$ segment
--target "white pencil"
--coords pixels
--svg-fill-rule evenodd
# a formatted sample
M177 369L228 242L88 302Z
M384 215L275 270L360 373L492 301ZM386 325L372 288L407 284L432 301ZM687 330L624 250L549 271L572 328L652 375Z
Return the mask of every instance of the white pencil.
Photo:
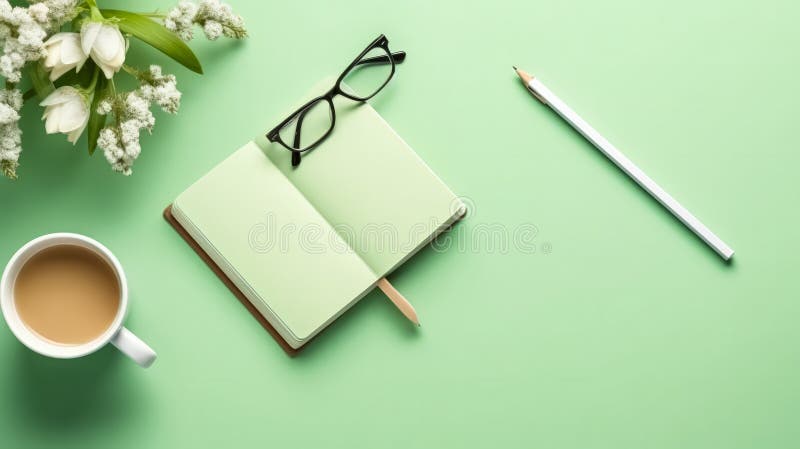
M531 93L540 101L551 108L644 189L721 256L726 261L733 257L734 251L685 208L640 169L621 152L603 137L551 91L540 81L527 73L514 67L515 71Z

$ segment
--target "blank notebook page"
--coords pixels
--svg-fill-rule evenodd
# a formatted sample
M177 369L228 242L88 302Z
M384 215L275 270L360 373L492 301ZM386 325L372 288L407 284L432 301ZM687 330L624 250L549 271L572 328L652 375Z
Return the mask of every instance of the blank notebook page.
M182 223L192 223L185 228L283 336L288 341L302 342L342 312L369 290L377 279L366 264L353 252L341 250L347 246L302 195L266 157L258 146L251 142L218 165L179 196L173 204L174 215ZM317 229L326 236L310 245L307 239L300 238L300 232Z

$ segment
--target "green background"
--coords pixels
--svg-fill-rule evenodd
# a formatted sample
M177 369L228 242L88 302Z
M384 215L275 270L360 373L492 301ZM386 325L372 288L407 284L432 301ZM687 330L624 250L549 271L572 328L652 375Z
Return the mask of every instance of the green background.
M127 269L132 292L129 327L159 351L154 367L144 371L109 347L80 360L48 360L27 350L5 329L0 334L0 446L11 448L270 447L344 447L779 448L795 446L800 436L800 372L796 235L798 144L798 3L787 0L739 1L406 1L268 2L234 1L252 36L244 42L194 40L192 44L207 74L196 76L134 40L127 57L132 64L161 63L178 77L184 96L178 117L159 113L153 136L143 136L143 152L130 179L111 172L101 153L87 158L84 138L73 149L62 135L45 136L35 104L24 108L24 147L18 181L0 180L0 255L4 260L27 241L46 232L69 231L87 234L110 246ZM381 32L410 56L373 105L455 192L468 198L474 213L453 232L468 239L486 227L513 229L534 224L536 253L483 245L422 252L390 279L416 306L424 327L414 330L380 293L372 292L293 360L287 356L160 216L162 209L188 185L245 142L272 125L272 119L323 77L337 74L358 51ZM534 73L738 252L728 265L522 87L511 70L512 63ZM148 0L135 7L145 11L170 5ZM100 2L103 7L130 7L127 1Z

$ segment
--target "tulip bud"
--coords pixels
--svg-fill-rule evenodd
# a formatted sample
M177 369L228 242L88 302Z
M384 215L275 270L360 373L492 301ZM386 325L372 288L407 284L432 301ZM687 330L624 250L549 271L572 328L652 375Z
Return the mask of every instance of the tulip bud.
M43 66L50 72L50 80L55 81L63 74L74 68L79 71L87 59L87 55L83 51L81 45L80 36L78 33L62 32L54 35L44 43L47 56L44 60Z
M81 29L81 44L83 52L91 57L98 66L103 72L106 78L109 79L120 69L125 59L126 43L124 38L116 25L98 22L86 22Z
M54 91L39 104L46 107L42 119L45 120L45 126L47 134L60 133L67 134L69 142L75 144L85 128L87 126L90 114L88 100L84 94L76 88L69 86L63 86L58 88Z

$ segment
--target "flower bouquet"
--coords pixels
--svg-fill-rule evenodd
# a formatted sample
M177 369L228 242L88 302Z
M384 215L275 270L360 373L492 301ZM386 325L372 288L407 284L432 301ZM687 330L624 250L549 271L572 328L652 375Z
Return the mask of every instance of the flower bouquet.
M142 129L152 133L155 120L150 108L154 104L172 115L178 111L181 95L174 75L163 73L161 66L153 65L143 69L126 63L126 52L133 39L150 45L196 73L202 73L200 62L185 42L194 38L194 27L199 26L210 41L223 36L240 39L247 35L242 19L219 0L182 1L166 13L140 13L99 8L95 0L31 0L27 6L12 6L8 0L0 0L0 74L6 81L0 92L0 171L9 178L15 178L21 151L20 111L25 100L36 98L43 107L46 133L64 133L73 145L88 127L88 150L91 155L100 147L113 170L129 176L140 151L139 136ZM119 72L131 77L139 84L133 91L120 91L114 81ZM22 85L32 86L23 93Z

